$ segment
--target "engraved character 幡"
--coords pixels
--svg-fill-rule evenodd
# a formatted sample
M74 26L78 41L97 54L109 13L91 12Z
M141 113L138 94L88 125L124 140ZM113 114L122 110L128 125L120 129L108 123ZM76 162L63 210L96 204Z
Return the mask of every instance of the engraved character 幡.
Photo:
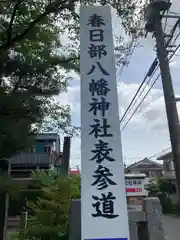
M107 94L110 90L108 87L108 85L107 81L102 78L101 79L96 81L93 79L92 79L90 84L89 82L89 91L92 95L93 97L96 93L96 95L101 96L106 96Z

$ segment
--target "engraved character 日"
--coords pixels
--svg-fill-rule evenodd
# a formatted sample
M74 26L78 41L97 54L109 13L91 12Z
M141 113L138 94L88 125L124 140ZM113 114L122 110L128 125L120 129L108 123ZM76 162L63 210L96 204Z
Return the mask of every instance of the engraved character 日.
M104 31L101 29L91 29L93 30L89 30L90 36L90 41L93 42L103 42L104 38Z

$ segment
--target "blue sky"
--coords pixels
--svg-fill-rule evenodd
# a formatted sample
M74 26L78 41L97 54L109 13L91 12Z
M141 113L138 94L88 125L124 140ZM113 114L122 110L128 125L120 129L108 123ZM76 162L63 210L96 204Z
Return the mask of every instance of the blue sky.
M124 161L128 164L153 155L162 151L170 146L169 136L168 131L161 82L161 78L159 78L157 82L141 106L131 120L122 133L122 144ZM118 81L119 113L121 117L126 109L134 94L139 86L156 55L153 49L156 42L149 36L145 39L140 39L138 43L138 47L135 49L128 67L124 68L122 76ZM60 94L58 98L61 104L70 104L72 112L72 123L76 126L80 126L80 77L74 73L70 73L72 79L67 93ZM176 95L180 95L180 81L179 77L180 71L180 59L179 54L176 54L171 63L171 70L174 88ZM81 160L80 157L80 138L72 138L71 157L71 165L73 166L80 165ZM114 33L124 35L124 31L121 25L117 24L117 20L113 11L112 18L114 29ZM178 0L174 0L171 10L176 13L177 5L179 5ZM167 32L171 28L175 20L168 20L167 27ZM177 105L180 114L180 104ZM177 43L180 43L180 37ZM118 74L116 79L119 79ZM147 86L145 93L148 89ZM158 70L155 76L158 74ZM157 158L151 158L154 160Z

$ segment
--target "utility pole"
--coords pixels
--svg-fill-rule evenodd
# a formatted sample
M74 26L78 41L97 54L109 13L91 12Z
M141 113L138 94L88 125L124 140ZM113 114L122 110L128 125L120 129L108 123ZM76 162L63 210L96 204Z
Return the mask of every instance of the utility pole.
M148 6L149 10L148 17L148 23L146 26L147 31L154 32L156 40L157 52L157 56L159 60L162 82L166 111L168 123L170 137L174 164L175 168L178 195L180 201L180 126L175 97L173 87L168 58L168 55L165 43L164 33L162 27L161 18L162 20L162 12L168 10L171 4L166 0L152 0Z
M4 240L5 239L7 223L8 213L8 202L9 198L8 197L5 189L0 189L0 221L0 240ZM4 175L5 176L7 176L9 172L9 164L7 160L0 160L0 177Z

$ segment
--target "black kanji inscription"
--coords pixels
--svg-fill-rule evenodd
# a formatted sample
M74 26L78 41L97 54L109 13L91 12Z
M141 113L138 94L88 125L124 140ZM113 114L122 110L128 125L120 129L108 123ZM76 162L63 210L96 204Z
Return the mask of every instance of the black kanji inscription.
M93 15L89 17L88 22L87 26L88 25L91 25L93 27L100 27L104 25L105 25L104 21L102 17L97 15L98 14L93 14Z
M114 136L110 133L108 133L108 129L111 128L111 124L110 126L107 122L107 119L106 118L102 118L102 126L101 124L101 120L97 119L94 119L94 121L95 123L89 126L92 128L92 129L89 134L90 135L94 135L95 138L102 137L110 137Z
M95 96L95 94L99 96L106 96L107 94L110 90L108 87L108 82L102 78L101 79L96 81L93 78L89 84L89 92L91 92L91 95L94 96Z
M93 98L92 99L93 102L90 103L91 108L89 110L90 113L92 111L95 116L96 116L99 111L101 115L103 117L104 117L106 113L106 111L110 110L109 109L109 105L110 107L111 103L107 101L106 100L104 97L101 97L101 99Z
M97 188L98 190L102 190L106 188L111 185L117 185L117 183L116 183L110 178L114 176L113 175L108 168L101 165L99 165L97 169L93 172L96 173L92 176L97 179L90 185L93 186L97 186Z
M96 63L102 74L107 76L110 75L106 70L102 67L100 62L96 62ZM95 65L92 65L91 70L90 69L89 73L86 74L89 75L93 73L95 71L96 67Z
M103 44L99 45L90 44L88 52L91 58L97 57L97 58L101 59L102 56L106 56L107 55L107 51L105 50L106 46L106 45Z
M93 30L89 30L90 37L90 41L93 42L103 42L104 40L104 31L101 29L91 29Z
M104 192L103 194L102 192L101 197L96 196L92 196L92 198L97 202L92 204L96 211L96 213L92 213L92 216L95 217L102 217L110 219L113 219L119 216L119 215L114 213L114 200L116 200L116 198L113 194L112 192L108 192L107 196Z
M102 163L105 160L112 162L116 160L109 155L113 152L113 149L109 147L109 143L107 142L105 142L101 140L99 140L99 143L95 144L95 149L90 151L95 154L94 155L90 160L94 160L98 163Z

